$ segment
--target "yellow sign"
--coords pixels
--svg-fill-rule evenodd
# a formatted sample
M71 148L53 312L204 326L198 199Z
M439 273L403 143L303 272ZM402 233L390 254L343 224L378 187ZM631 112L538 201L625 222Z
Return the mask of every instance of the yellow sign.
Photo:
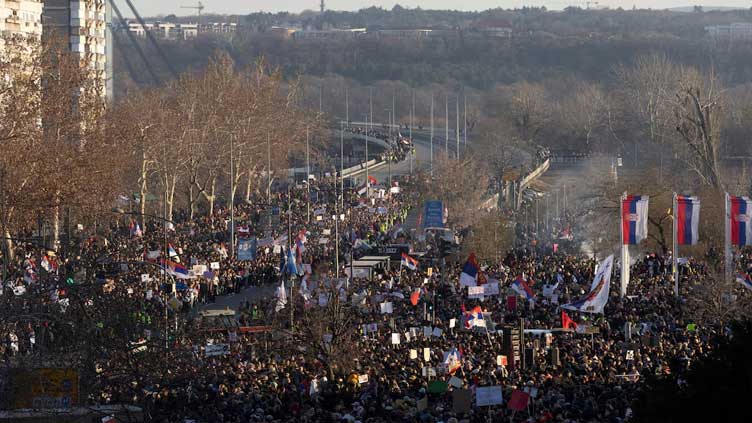
M69 408L78 404L79 394L79 379L77 370L69 369L41 368L43 369L19 369L11 372L11 388L14 407L19 409L30 408L38 409L61 408Z
M433 271L432 267L429 267L427 270L427 274L430 278L432 275L432 269Z

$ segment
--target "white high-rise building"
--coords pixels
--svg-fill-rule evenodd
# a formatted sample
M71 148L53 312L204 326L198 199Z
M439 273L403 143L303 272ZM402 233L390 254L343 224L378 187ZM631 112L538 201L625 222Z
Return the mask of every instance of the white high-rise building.
M112 76L111 71L111 45L108 41L110 37L108 25L109 17L107 0L43 0L44 6L43 14L44 36L57 36L66 38L71 51L77 54L89 63L92 77L101 83L102 92L111 96L110 80Z
M42 33L42 11L43 5L42 0L0 0L0 53L2 53L6 42L12 40L21 41L39 39Z

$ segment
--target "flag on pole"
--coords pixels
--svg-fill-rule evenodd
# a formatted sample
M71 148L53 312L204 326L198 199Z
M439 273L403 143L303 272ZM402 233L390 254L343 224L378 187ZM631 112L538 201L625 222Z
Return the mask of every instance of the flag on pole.
M571 326L573 329L577 329L578 324L572 320L564 310L561 311L562 328L565 329L569 329Z
M752 290L752 276L746 273L742 272L743 273L738 274L736 279L745 287L751 290Z
M412 293L410 297L410 301L413 306L417 306L420 296L421 292L421 288L416 288Z
M477 277L479 269L476 258L474 253L471 253L468 259L464 265L462 272L460 276L460 285L464 287L465 286L476 286Z
M649 198L645 196L636 196L630 195L622 200L622 220L623 242L626 245L634 245L638 244L647 237L648 231L648 208Z
M730 226L731 244L740 247L752 245L752 200L746 197L729 196Z
M181 279L193 279L195 276L182 265L179 263L169 260L161 260L161 264L164 271L176 278Z
M294 275L298 274L298 271L296 263L296 259L293 253L293 249L292 247L288 249L288 251L286 263L286 267L287 271L290 275Z
M418 261L405 253L401 253L401 266L407 267L408 269L413 270L417 270L418 265Z
M512 283L509 287L521 296L526 298L528 300L534 299L535 295L533 291L525 281L521 274Z
M172 244L168 244L168 253L169 257L178 257L178 255Z
M700 206L700 201L697 197L691 196L676 196L676 205L675 215L677 243L680 245L697 245L699 232L698 233Z
M589 294L583 298L570 304L563 305L562 308L570 310L591 313L603 313L604 308L608 300L610 286L610 282L613 265L614 256L612 254L602 262L600 264L591 286L591 290Z
M284 281L281 281L280 286L277 287L275 294L277 301L275 308L275 311L278 312L286 306L287 302L287 298L286 291L284 285Z
M482 310L480 306L475 306L471 312L465 314L466 319L465 326L468 330L474 327L486 327L486 322L485 322Z

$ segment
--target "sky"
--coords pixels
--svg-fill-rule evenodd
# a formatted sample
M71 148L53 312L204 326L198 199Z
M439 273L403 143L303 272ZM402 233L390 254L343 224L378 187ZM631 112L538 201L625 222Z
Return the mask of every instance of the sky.
M545 6L551 9L562 9L568 6L576 6L585 7L585 0L465 0L459 3L453 0L408 0L404 1L384 0L325 0L327 9L352 11L372 6L378 6L390 9L396 4L409 8L438 9L483 10L499 7L508 8L527 6ZM203 13L234 14L246 14L259 11L270 12L286 11L297 12L308 9L318 11L320 0L202 0L205 8ZM601 0L599 4L614 8L619 7L630 8L634 7L659 9L690 6L698 3L707 6L750 7L749 0ZM195 6L198 0L131 0L140 13L145 16L154 16L160 14L190 15L196 12L191 9L181 9L181 6ZM124 0L117 0L121 10L127 9Z

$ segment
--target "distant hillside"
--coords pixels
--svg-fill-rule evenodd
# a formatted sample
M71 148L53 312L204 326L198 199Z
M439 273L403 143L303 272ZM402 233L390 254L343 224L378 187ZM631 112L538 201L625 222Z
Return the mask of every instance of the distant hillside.
M700 6L704 12L717 11L724 12L742 10L746 10L749 8L736 7L712 6ZM695 11L695 6L686 6L682 7L678 7L666 9L673 12L685 12L689 13Z

